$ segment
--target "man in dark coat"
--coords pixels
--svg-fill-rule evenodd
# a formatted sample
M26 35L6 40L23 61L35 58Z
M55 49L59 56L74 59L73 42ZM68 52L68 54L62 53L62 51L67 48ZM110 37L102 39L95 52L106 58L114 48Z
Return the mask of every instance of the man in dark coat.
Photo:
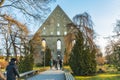
M60 70L62 70L62 60L61 59L59 60Z
M7 80L16 80L16 76L20 77L19 76L19 74L18 69L16 65L16 58L12 58L10 62L9 61L9 65L6 67L7 75Z

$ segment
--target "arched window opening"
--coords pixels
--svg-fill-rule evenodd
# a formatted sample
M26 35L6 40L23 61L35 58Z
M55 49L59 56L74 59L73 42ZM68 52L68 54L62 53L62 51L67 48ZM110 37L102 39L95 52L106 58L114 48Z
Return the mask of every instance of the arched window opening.
M75 45L76 41L74 39L72 42L72 47Z
M58 28L60 25L58 22L57 24Z
M65 35L68 33L65 31L64 34Z
M60 35L60 31L57 31L57 35Z
M42 43L43 50L45 50L46 46L46 42L43 38Z
M57 50L61 50L61 40L57 40Z
M46 33L46 28L44 27L42 31L42 34L45 35Z

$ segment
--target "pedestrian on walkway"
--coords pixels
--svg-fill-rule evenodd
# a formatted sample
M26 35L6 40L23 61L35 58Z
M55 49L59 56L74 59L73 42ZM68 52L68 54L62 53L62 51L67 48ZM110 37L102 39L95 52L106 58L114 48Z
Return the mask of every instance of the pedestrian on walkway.
M55 67L58 71L58 62L59 61L55 60Z
M55 60L53 58L53 65L55 68Z
M6 67L7 75L7 80L16 80L16 75L19 79L20 76L19 75L18 69L16 65L17 58L16 60L16 58L12 58L10 62L9 61L9 65Z
M57 57L59 69L62 69L62 63L61 56L59 54L58 57Z
M56 61L57 60L53 59L53 68L56 69L57 68Z
M50 65L50 69L52 69L53 65L53 60L51 59L49 63Z
M62 68L62 61L63 60L59 59L60 71Z

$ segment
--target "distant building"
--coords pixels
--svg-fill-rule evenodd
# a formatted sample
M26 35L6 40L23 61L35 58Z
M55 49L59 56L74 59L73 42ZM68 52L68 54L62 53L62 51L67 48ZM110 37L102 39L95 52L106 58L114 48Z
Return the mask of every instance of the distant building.
M36 48L34 52L34 55L35 63L41 63L42 59L41 57L42 57L44 53L43 53L45 49L46 45L50 48L52 54L52 58L55 59L59 56L62 58L64 57L65 47L64 36L67 35L68 31L66 25L70 23L72 23L72 22L68 16L66 14L60 7L61 6L57 6L53 11L42 25L35 34L34 37L37 35L40 36L42 41L41 42L42 47L37 45L35 48ZM37 40L34 41L33 39L34 44Z

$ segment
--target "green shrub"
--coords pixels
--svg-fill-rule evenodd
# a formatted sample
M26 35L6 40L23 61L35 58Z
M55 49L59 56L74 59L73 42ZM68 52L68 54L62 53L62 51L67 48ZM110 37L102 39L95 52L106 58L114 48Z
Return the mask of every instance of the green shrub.
M22 57L21 55L20 60L20 61L18 65L19 67L19 72L22 73L28 71L33 70L34 62L33 55L31 54L27 54L26 56Z
M43 65L43 63L37 63L36 62L35 67L42 67Z
M76 43L74 46L70 55L69 64L75 76L76 75L92 75L96 73L96 67L95 54L95 50L93 49L94 50L90 50L90 48L86 45L84 43L84 37L83 39L82 34L80 31L77 36Z
M47 45L45 52L45 65L48 66L50 65L51 53L51 51L49 47Z

